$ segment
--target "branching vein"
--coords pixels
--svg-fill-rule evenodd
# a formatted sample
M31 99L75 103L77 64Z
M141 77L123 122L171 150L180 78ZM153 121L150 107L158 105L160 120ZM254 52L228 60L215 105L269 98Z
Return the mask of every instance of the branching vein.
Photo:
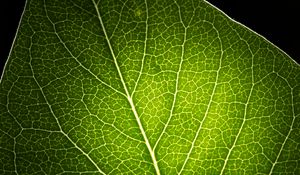
M178 6L179 12L179 14L180 20L184 27L184 37L181 49L181 54L180 61L179 65L178 70L176 73L176 77L175 92L174 92L172 104L169 117L164 127L162 132L160 134L153 148L155 150L157 146L165 132L167 127L169 124L173 115L176 101L177 96L179 89L178 91L180 73L182 68L181 68L182 66L184 54L186 39L187 32L187 28L184 24L182 20L182 18L180 8L176 1L175 0L175 4Z
M133 101L131 96L130 95L127 87L125 82L121 71L116 58L112 47L104 25L98 8L98 4L94 1L96 0L92 0L97 13L98 17L100 23L104 34L112 56L120 78L123 85L124 89L126 93L127 99L131 107L133 113L137 122L142 135L143 135L144 140L152 159L155 170L158 175L160 175L160 171L158 167L157 161L153 149L152 149L146 134L137 112Z
M192 142L192 144L190 148L186 158L178 174L181 174L184 169L185 166L188 160L189 159L193 149L196 141L200 132L201 129L208 115L215 92L218 83L219 77L219 73L221 68L223 56L223 48L222 43L218 30L216 30L214 26L213 27L217 33L218 37L218 38L220 41L220 46L221 54L219 63L219 67L218 68L216 77L214 86L212 91L212 95L210 97L209 102L207 106L208 106L205 113L204 117L200 125Z

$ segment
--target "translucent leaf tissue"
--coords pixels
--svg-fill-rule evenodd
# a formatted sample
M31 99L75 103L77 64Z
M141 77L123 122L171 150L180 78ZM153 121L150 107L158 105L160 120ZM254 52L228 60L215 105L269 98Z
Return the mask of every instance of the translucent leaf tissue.
M300 174L300 66L286 54L261 36L241 24L234 21L214 6L202 0L27 0L26 4L13 45L0 82L0 174L162 174L246 174Z

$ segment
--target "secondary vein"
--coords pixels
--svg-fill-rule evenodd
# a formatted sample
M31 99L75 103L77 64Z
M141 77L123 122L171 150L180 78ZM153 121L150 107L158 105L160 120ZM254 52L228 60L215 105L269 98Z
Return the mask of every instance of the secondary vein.
M188 160L189 159L193 149L196 141L200 132L201 129L208 115L209 109L210 111L211 103L212 103L216 88L218 83L219 77L219 73L221 68L223 56L223 48L222 44L218 30L216 30L214 26L213 27L217 33L218 37L220 41L221 53L219 65L217 72L215 83L213 88L212 95L211 94L207 109L206 110L204 117L200 125L192 142L192 144L189 151L187 156L178 174L179 175L181 174Z
M270 170L269 175L271 175L273 172L275 165L277 164L280 157L283 149L293 129L295 120L296 118L295 114L294 101L293 89L285 78L281 77L277 72L277 76L278 76L284 80L285 80L289 87L290 87L291 91L292 105L292 109L293 119L288 133L286 137L285 138L284 142L282 144L279 152Z
M153 148L155 150L157 146L165 132L167 127L169 124L173 115L176 101L178 92L179 76L180 72L181 72L184 54L184 49L186 41L187 29L187 28L184 24L182 20L182 18L180 8L176 1L175 0L175 4L178 6L179 12L179 16L180 20L184 27L184 38L182 46L181 53L180 62L178 70L176 73L176 79L175 90L173 98L173 100L171 108L170 115L167 121L167 122L164 127L163 130L157 140Z
M139 75L135 84L134 88L132 92L131 96L132 98L135 92L141 76L142 74L142 73L144 66L144 62L146 55L147 42L148 34L148 20L149 16L148 15L148 11L147 0L145 0L146 10L146 22L145 37L144 52L143 54L141 67L139 73Z
M253 54L249 45L246 41L239 36L240 37L242 41L244 41L247 45L252 57L251 58L251 88L245 104L243 119L243 121L236 137L232 146L229 150L227 155L225 159L225 161L220 174L221 175L223 174L232 151L236 145L237 141L238 140L242 130L246 121L247 109L249 104L250 98L252 94L255 83L254 82L254 74L253 67L254 65L253 60L254 54Z
M39 88L41 92L43 97L44 97L45 101L49 108L49 109L53 116L57 124L58 124L59 130L74 146L77 149L90 160L90 161L97 169L101 174L105 174L99 167L93 159L82 149L64 132L59 121L57 116L55 114L52 108L52 106L49 102L45 94L43 89L37 80L34 74L34 73L31 62L32 62L31 51L31 49L30 50L30 69L32 73L32 76L35 82ZM44 1L44 8L47 18L52 22L49 17L47 13L46 7L46 3L45 0ZM31 47L31 46L29 47L30 49Z
M143 135L144 140L149 152L152 159L153 164L156 172L156 174L160 175L160 171L158 165L155 155L155 154L151 146L144 129L137 112L131 96L130 95L128 89L126 85L121 71L116 58L112 47L108 36L101 16L96 2L94 1L96 0L92 0L93 3L97 13L98 17L100 23L104 34L108 45L111 53L114 60L115 65L117 70L123 86L127 97L127 99L131 107L131 109L134 115L137 122L142 135Z

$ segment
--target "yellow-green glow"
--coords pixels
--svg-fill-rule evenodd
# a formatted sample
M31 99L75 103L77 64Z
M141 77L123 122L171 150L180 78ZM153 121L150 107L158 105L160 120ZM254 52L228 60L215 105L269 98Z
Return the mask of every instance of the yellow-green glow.
M204 1L180 0L128 0L122 1L100 0L28 0L0 84L0 174L182 174L300 174L299 132L300 80L300 67L288 55L256 33L231 19L218 9Z

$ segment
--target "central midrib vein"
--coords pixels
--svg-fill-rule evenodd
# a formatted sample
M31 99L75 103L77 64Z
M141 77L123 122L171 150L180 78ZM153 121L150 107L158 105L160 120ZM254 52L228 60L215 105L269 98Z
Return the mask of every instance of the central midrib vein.
M128 101L134 114L136 120L138 124L140 130L143 136L144 140L149 152L152 159L155 170L157 175L160 175L160 170L159 172L158 164L156 159L155 154L151 146L146 134L139 117L132 99L130 95L127 87L123 78L123 76L120 69L117 61L113 50L104 25L98 8L97 3L96 4L94 0L92 0L93 3L97 13L98 18L102 28L104 34L108 45L111 53L114 60L114 62L118 72L118 74L120 78L126 94L127 98Z

